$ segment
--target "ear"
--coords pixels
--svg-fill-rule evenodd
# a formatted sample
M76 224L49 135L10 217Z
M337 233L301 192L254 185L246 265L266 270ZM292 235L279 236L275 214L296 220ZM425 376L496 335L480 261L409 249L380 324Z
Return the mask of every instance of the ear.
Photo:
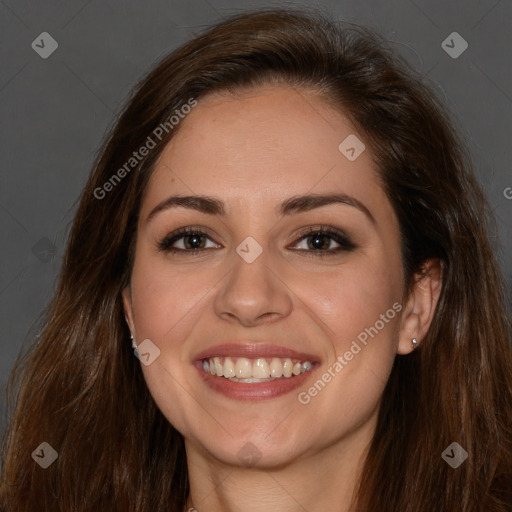
M414 338L420 343L426 334L430 326L440 294L442 286L442 268L439 259L431 259L426 262L423 267L421 273L415 275L415 280L413 288L409 293L401 320L401 324L399 333L398 354L408 354L413 350L412 339Z
M134 318L132 305L131 294L131 289L129 284L123 289L122 294L123 308L125 316L126 321L133 337L136 338L135 333Z

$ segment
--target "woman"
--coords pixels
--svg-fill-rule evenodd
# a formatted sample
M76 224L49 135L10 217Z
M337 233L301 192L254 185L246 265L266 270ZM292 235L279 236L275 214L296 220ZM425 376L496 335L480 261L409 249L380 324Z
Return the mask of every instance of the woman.
M506 511L511 504L512 411L510 332L504 309L502 281L489 243L486 201L446 115L427 87L376 36L363 29L340 30L319 14L269 9L235 16L222 22L169 55L140 84L105 143L81 198L63 263L60 282L39 341L26 357L16 407L6 440L1 489L3 511L61 510L66 511L300 511Z

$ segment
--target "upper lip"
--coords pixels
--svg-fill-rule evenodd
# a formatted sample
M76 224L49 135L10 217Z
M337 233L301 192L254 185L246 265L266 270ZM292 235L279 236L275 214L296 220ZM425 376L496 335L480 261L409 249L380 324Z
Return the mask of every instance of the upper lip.
M210 347L196 355L194 359L199 360L208 359L214 357L235 357L258 358L269 358L273 357L280 358L288 358L297 359L304 361L318 362L318 358L314 355L294 350L274 343L264 342L235 342L221 344Z

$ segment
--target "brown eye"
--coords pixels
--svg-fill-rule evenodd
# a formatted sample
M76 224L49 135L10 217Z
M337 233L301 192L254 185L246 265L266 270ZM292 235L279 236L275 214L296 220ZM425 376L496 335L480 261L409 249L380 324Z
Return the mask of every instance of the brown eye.
M295 250L313 253L319 253L316 255L332 255L337 254L343 251L349 251L354 250L356 246L344 232L329 227L312 229L300 237L299 242L306 246ZM333 247L333 244L337 244L338 245Z
M217 248L221 247L213 242L213 246L207 247L206 245L209 238L208 234L201 230L188 228L183 228L165 237L158 245L159 249L165 252L177 252L181 251L186 252L193 252L200 251L212 248Z

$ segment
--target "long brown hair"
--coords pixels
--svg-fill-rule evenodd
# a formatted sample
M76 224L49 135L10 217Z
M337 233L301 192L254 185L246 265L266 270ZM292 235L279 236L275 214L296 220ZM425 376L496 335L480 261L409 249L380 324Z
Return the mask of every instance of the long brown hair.
M510 326L506 317L502 281L488 237L492 225L486 200L471 170L469 159L435 95L380 37L361 27L340 28L319 12L273 9L245 13L226 19L167 56L139 84L102 147L80 201L65 254L58 288L49 306L41 335L18 365L10 383L16 404L4 442L0 505L5 512L62 511L183 511L189 489L183 438L159 412L145 384L138 360L132 354L120 293L129 282L139 208L147 180L162 149L181 125L152 137L155 147L131 169L126 163L156 129L189 102L217 90L235 91L268 83L284 83L300 90L315 90L323 100L347 114L366 139L380 173L379 177L400 221L405 282L412 284L428 258L439 258L443 271L443 286L433 322L419 349L410 355L397 357L382 400L377 428L366 459L357 494L357 510L368 512L483 512L505 512L512 499L512 410ZM58 459L44 471L31 459L31 452L45 440L58 452ZM455 470L441 458L442 451L455 440L468 452L468 459ZM118 181L111 178L123 165L126 171Z

